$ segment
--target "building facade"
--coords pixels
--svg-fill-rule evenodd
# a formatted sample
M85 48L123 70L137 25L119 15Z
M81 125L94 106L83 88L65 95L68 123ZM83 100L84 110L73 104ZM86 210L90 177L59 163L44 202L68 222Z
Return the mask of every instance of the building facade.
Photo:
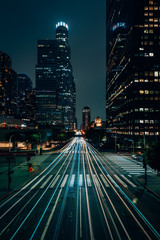
M67 130L74 130L75 114L75 91L74 78L72 72L72 68L70 56L70 47L68 43L68 25L62 22L61 22L56 25L56 40L38 40L38 63L36 67L36 91L37 121L42 124L57 125L64 125Z
M11 64L11 58L5 53L1 51L0 52L0 116L16 116L17 112L17 73L12 69Z
M160 132L160 57L160 36L159 32L160 26L160 2L155 0L129 0L131 1L124 0L120 1L116 0L107 0L107 14L106 23L107 29L106 34L107 42L106 49L107 53L106 92L106 115L107 129L113 133L136 136L159 136Z
M83 131L87 131L89 129L91 120L91 114L90 107L86 106L85 106L82 111L82 129Z
M30 78L29 78L27 74L23 73L19 73L17 76L18 80L18 98L17 113L17 117L20 118L28 118L27 114L28 98L27 94L30 92L31 92L32 88L32 82ZM32 110L32 106L30 106L31 108ZM33 103L34 105L36 104L34 103Z

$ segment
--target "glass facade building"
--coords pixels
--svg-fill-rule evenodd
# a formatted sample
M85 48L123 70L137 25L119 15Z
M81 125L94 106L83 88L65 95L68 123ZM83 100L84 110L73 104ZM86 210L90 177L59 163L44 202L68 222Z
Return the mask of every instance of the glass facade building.
M112 132L126 135L143 136L158 136L160 133L160 60L160 52L160 2L155 0L129 0L107 0L107 10L106 25L107 29L106 33L107 43L106 48L107 54L106 79L106 113L107 129Z
M82 130L86 131L87 129L88 131L89 127L91 120L91 116L90 107L86 106L85 106L82 111Z
M0 115L9 116L9 115L14 116L16 116L17 112L17 73L12 69L11 64L11 58L5 53L0 51Z
M74 78L72 73L72 69L70 55L70 47L68 43L68 25L61 22L56 25L56 40L38 40L38 63L36 67L36 102L37 114L36 118L39 123L44 124L56 125L63 124L67 130L73 130L75 121L75 95Z
M28 97L26 96L30 91L31 93L32 87L32 82L30 78L29 78L27 74L23 73L19 73L18 75L17 73L18 83L18 100L17 113L17 117L20 118L27 118L27 113ZM31 109L33 108L31 105ZM35 103L34 104L35 106Z

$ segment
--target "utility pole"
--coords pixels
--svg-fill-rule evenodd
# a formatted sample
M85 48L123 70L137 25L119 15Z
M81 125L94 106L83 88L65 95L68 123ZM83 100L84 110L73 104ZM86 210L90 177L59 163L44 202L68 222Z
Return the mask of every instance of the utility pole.
M8 160L8 191L10 191L11 177L11 173L10 169L11 161L12 159L13 161L14 157L9 155L9 156L5 158Z

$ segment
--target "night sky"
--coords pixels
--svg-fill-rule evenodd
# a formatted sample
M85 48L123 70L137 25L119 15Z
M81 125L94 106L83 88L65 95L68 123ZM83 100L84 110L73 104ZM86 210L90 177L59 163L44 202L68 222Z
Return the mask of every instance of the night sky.
M69 43L71 47L71 51L73 71L76 83L77 95L77 108L76 110L79 127L81 123L82 108L88 105L91 109L91 119L93 120L99 115L105 121L105 48L105 28L106 0L83 0L79 1L71 0L29 0L25 1L21 0L9 0L7 1L1 1L0 12L0 50L8 54L12 59L12 65L14 70L18 73L26 73L32 80L35 87L35 66L37 62L37 39L56 39L56 28L55 26L58 21L65 21L69 26Z

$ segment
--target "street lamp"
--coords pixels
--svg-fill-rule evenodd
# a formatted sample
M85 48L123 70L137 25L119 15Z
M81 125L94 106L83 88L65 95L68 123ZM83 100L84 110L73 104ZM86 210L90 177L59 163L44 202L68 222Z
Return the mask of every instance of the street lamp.
M9 152L11 152L11 138L15 135L11 135L9 139Z

